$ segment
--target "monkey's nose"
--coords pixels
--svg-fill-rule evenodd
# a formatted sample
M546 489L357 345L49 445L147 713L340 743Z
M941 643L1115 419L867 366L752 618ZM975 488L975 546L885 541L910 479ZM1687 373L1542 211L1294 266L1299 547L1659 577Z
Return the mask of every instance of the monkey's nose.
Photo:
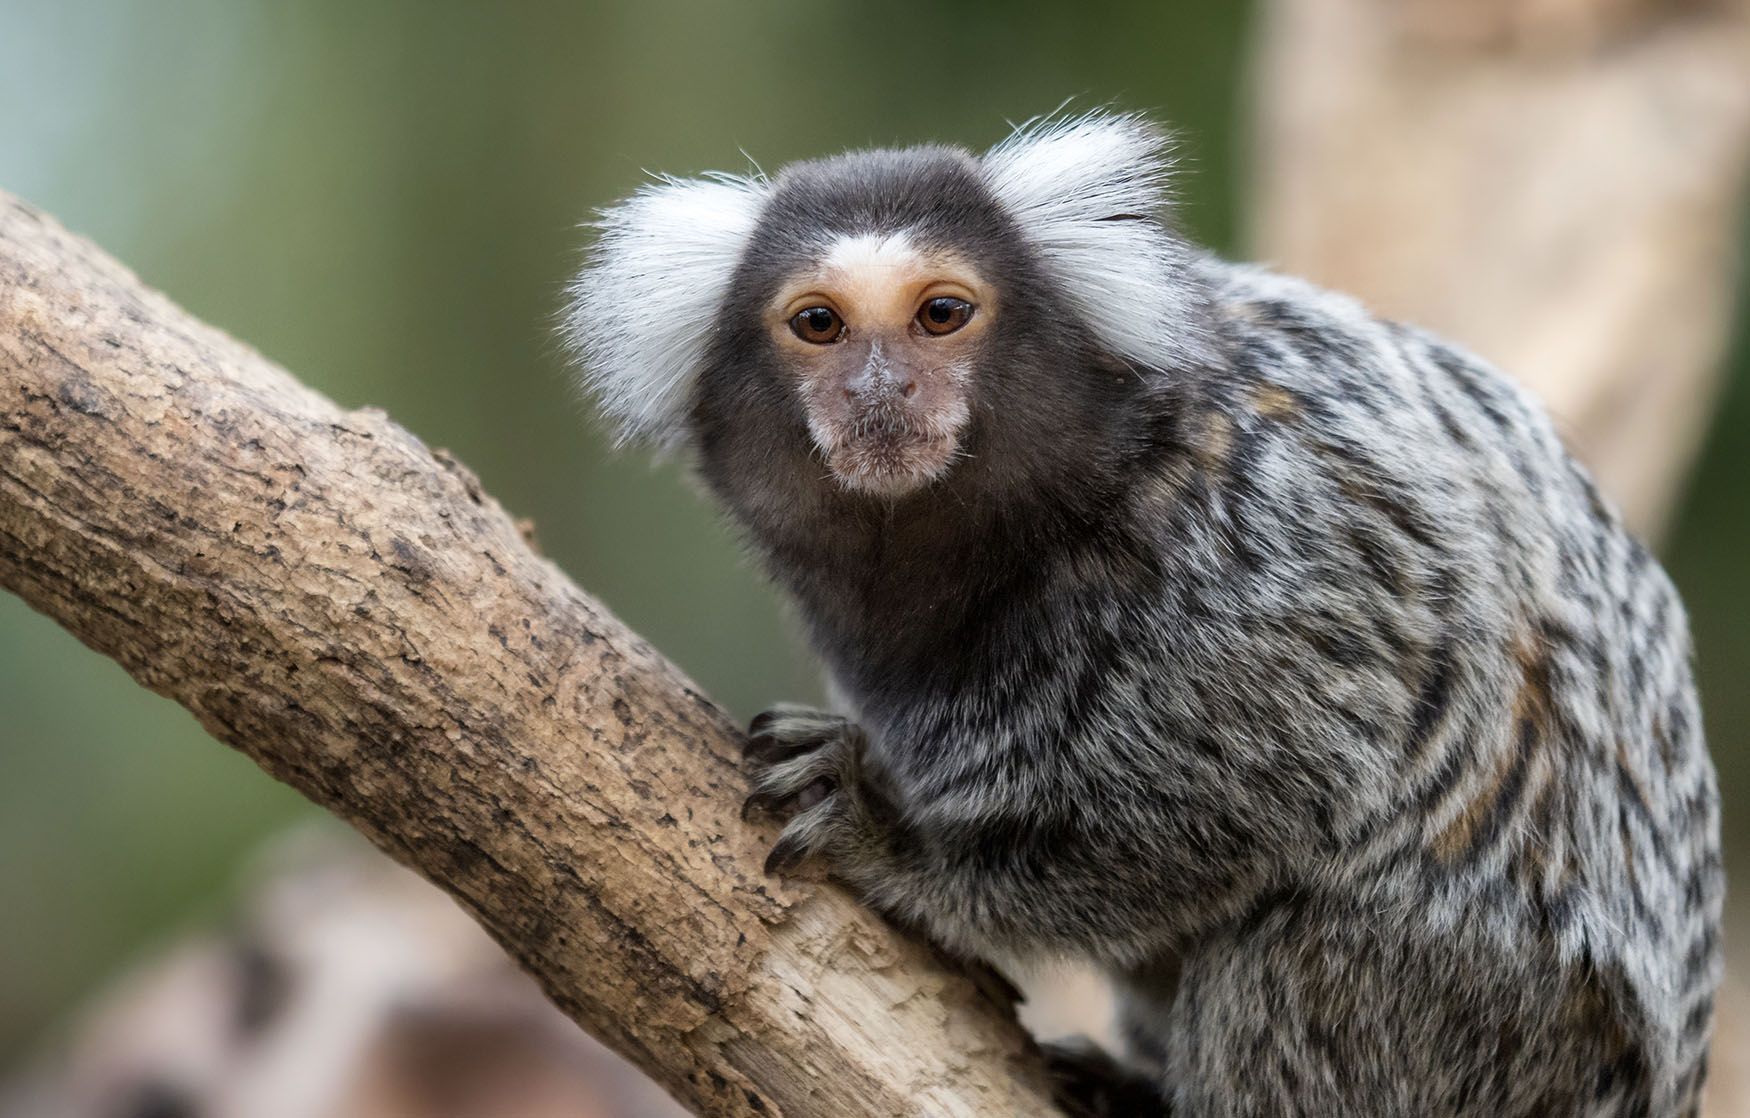
M870 362L860 371L845 382L844 391L846 397L855 401L870 402L893 397L910 398L916 393L918 386L915 378L903 369L897 372L885 362Z

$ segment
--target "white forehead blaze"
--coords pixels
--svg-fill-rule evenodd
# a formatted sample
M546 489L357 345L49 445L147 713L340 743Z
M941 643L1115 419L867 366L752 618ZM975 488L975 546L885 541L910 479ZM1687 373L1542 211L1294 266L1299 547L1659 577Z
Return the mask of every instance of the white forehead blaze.
M891 324L909 319L916 308L910 304L917 288L935 279L963 278L964 269L949 269L949 261L916 248L904 232L883 234L845 234L831 240L815 263L794 276L779 294L778 309L786 318L800 297L823 297L835 303L854 333L872 323Z
M912 245L906 234L902 233L842 235L832 242L822 261L823 271L834 277L860 276L913 271L926 265L925 259Z

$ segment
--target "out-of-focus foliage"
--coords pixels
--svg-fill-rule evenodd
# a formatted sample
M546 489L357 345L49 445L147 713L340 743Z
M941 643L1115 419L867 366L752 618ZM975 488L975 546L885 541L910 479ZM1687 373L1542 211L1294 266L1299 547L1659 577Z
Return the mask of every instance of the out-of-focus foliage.
M346 405L378 405L431 443L453 449L515 513L534 518L544 549L741 716L778 697L810 698L819 684L769 592L741 561L735 541L672 466L654 470L639 456L613 457L570 393L550 332L560 288L584 238L576 223L642 182L642 171L738 170L861 145L937 140L982 146L1066 99L1150 110L1181 129L1183 227L1217 249L1233 242L1244 69L1245 5L1130 2L1048 6L737 2L477 4L439 0L310 0L0 0L0 187L22 195L105 247L195 313L245 339ZM4 1064L70 1000L211 898L256 837L312 810L15 599L0 594L0 1049ZM1744 795L1750 630L1744 606L1746 461L1750 456L1750 400L1740 388L1729 403L1672 554L1696 615L1715 747Z

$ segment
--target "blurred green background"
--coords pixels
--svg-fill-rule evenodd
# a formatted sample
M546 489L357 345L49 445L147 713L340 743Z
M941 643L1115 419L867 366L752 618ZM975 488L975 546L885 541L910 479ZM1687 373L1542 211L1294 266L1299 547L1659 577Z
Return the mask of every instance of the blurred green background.
M651 170L745 169L749 154L766 167L851 146L930 139L982 146L1066 98L1150 110L1181 130L1183 225L1199 240L1233 252L1243 132L1246 5L1130 3L1025 8L1003 4L636 3L270 2L255 0L0 0L0 183L87 235L196 314L248 341L345 405L377 404L432 445L451 448L515 514L534 518L544 550L742 717L778 697L809 698L819 687L773 596L742 564L734 539L673 468L613 455L571 394L552 337L552 319L589 210L627 193ZM11 596L0 593L0 1073L71 1004L145 949L219 906L238 863L260 837L315 811ZM1750 792L1746 554L1750 554L1750 353L1739 328L1732 381L1667 556L1695 616L1710 736L1725 777L1730 840L1742 851L1750 833L1730 807Z

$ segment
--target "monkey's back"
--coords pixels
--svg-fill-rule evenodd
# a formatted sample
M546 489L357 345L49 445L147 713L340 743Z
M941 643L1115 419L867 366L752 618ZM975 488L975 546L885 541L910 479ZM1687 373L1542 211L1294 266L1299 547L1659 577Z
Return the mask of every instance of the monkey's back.
M1519 1005L1481 1045L1522 1047L1548 1070L1538 1098L1573 1100L1552 1113L1683 1112L1698 1096L1719 962L1721 892L1717 797L1693 682L1686 619L1672 584L1561 445L1539 405L1496 371L1425 333L1372 319L1353 301L1252 269L1209 265L1227 364L1203 390L1187 431L1203 458L1191 501L1198 533L1227 537L1235 585L1214 592L1224 610L1255 611L1259 594L1278 597L1267 622L1322 654L1322 674L1306 699L1358 711L1357 698L1376 697L1377 716L1347 740L1382 739L1379 789L1359 794L1348 851L1315 868L1293 905L1331 903L1384 913L1409 943L1452 944L1453 960L1518 959L1475 987ZM1479 1105L1524 1112L1527 1085L1464 1083L1450 1087ZM1467 997L1463 976L1416 969L1404 973L1447 999ZM1599 1070L1585 1090L1560 1083L1564 1054Z

